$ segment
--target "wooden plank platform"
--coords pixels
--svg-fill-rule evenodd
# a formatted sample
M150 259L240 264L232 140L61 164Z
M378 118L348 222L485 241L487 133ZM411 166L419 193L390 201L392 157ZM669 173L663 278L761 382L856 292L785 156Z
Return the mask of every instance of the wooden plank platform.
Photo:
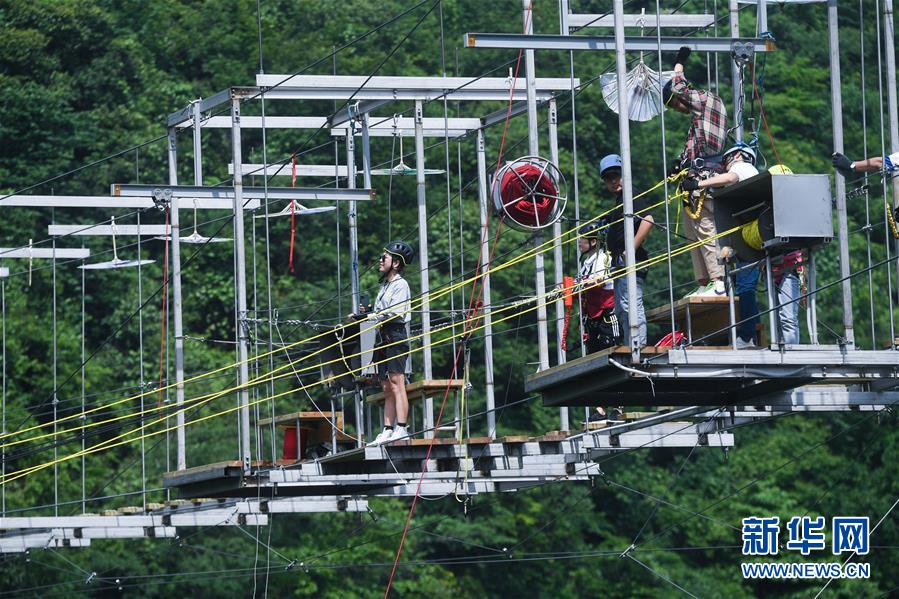
M280 427L293 426L295 421L299 420L302 422L312 422L317 423L323 420L330 422L336 415L330 411L302 411L281 415L274 418L266 418L258 421L258 426L267 426L271 425L273 420L276 426ZM343 429L343 413L337 410L335 424L338 429Z
M690 341L724 330L719 336L727 337L726 329L730 324L730 318L729 297L725 296L692 296L676 300L674 304L675 322L678 329L685 333ZM667 304L646 311L647 323L666 323L670 321L671 305ZM739 314L739 297L734 297L734 304L735 314Z
M284 428L297 426L307 434L306 446L330 442L332 438L332 418L335 422L336 430L336 440L339 442L353 443L357 440L343 431L344 422L342 412L338 411L334 414L330 411L301 411L259 420L258 424L261 428L271 426L273 422L277 428Z
M456 391L462 388L465 382L461 379L435 379L433 380L420 380L407 385L406 390L407 396L410 402L421 400L428 397L433 397L444 394L448 386L451 391ZM384 402L384 392L380 392L366 396L366 402L376 404L380 404Z

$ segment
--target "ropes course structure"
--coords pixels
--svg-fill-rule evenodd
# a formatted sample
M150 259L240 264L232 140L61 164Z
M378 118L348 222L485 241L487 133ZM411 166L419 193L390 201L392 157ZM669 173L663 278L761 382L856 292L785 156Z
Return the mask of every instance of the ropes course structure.
M825 174L794 174L782 165L764 106L763 75L767 54L776 51L764 0L755 1L756 36L740 36L738 0L730 0L727 15L667 13L626 15L624 0L614 0L609 15L576 14L561 0L559 34L534 33L535 2L524 0L521 33L464 33L466 51L517 50L517 57L477 76L447 75L442 1L424 0L296 73L265 73L259 17L260 67L253 86L232 86L167 115L166 149L167 182L110 182L109 196L28 195L54 177L0 198L0 210L51 210L50 224L17 247L0 248L0 260L27 260L27 269L0 268L0 307L3 385L0 448L0 553L52 550L88 546L101 539L179 539L180 547L204 530L226 527L254 540L256 551L274 552L283 570L344 567L276 553L258 532L279 514L372 513L371 498L412 498L407 517L390 525L399 542L384 596L389 596L397 569L424 564L401 560L408 533L439 534L413 523L417 501L454 497L467 515L477 494L520 492L568 482L592 485L568 509L594 496L597 481L654 501L651 513L619 557L628 559L684 594L694 594L638 557L658 535L643 535L660 506L687 513L671 529L734 496L752 483L695 512L609 478L602 464L638 450L688 449L671 487L696 452L734 448L736 431L798 413L885 412L899 403L899 349L893 315L893 281L899 248L894 212L899 205L899 179L879 172L885 207L868 200L873 184ZM711 56L731 59L735 141L757 147L762 124L779 166L722 189L700 191L695 209L684 181L698 168L696 161L667 169L663 53L685 48ZM416 225L402 237L416 240L417 262L407 266L408 280L419 287L396 317L413 317L407 340L379 339L379 321L346 319L345 307L371 304L363 289L376 275L362 260L371 237L398 230L393 217L414 179ZM48 275L33 261L51 259L52 393L17 406L18 423L7 410L7 338L17 330L8 319L10 294ZM621 193L615 205L588 213L581 197L575 99L596 83L618 120ZM335 258L320 256L337 279L335 293L315 304L277 306L281 276L303 281L307 268L295 268L296 224L333 218ZM182 291L200 279L203 259L229 245L233 255L231 321L204 331L184 318L184 303L205 301ZM880 153L898 152L892 1L877 2L877 63L887 80L880 85ZM571 323L572 307L606 285L614 286L624 342L590 354L568 338L588 335L585 316ZM367 75L308 74L309 70L405 16L414 22ZM122 285L127 267L135 267L137 305L97 347L88 347L91 285ZM709 244L716 246L725 274L724 295L676 299L672 262ZM379 73L426 20L440 18L442 76L392 76ZM389 400L376 386L379 367L399 358L412 365L404 384L410 402L409 437L387 443L374 442ZM58 268L80 271L79 368L71 373L58 370L59 308ZM611 272L587 283L568 276L586 224L603 237L620 229L623 247ZM534 355L519 356L524 397L497 402L494 348L524 328L534 328ZM661 177L644 190L634 188L629 123L657 117L661 126ZM132 386L107 390L91 379L92 361L103 348L134 333L140 350ZM106 493L121 471L89 493L87 458L119 448L140 468L141 489ZM837 2L827 0L834 152L843 153ZM659 347L638 342L646 270L668 268L667 305L645 309L651 331L672 341ZM511 546L436 564L611 557L593 550L538 555L518 550L551 522ZM176 577L257 576L253 569L128 577L78 570L81 581L115 589L136 588ZM503 435L502 415L540 400L558 429ZM767 279L765 308L749 318L742 314L736 280L741 272L762 265ZM778 265L789 252L800 252L806 286L791 299L777 294ZM575 77L574 52L614 53L614 72L582 80ZM12 505L8 491L52 475L53 501L45 505ZM680 233L669 212L700 221L704 202L715 203L715 232L699 240ZM187 361L185 339L234 349L234 360L217 366ZM857 344L851 283L866 279L870 350ZM212 420L236 422L234 438L202 453L192 446ZM799 302L807 309L807 344L788 340L781 311ZM567 72L558 77L536 77L535 51L570 54ZM817 317L818 297L839 291L841 324L835 331ZM54 210L113 210L118 213L96 222L59 224ZM158 373L145 374L145 321L159 329ZM737 351L737 328L764 315L758 346ZM491 287L492 277L513 273L533 276L533 292ZM230 140L228 164L210 164L209 143L218 129ZM301 134L300 142L270 161L270 132ZM283 233L289 215L287 269L274 270L273 238ZM864 197L865 223L860 231L849 231L847 198ZM648 221L665 247L640 258L640 230ZM608 406L653 408L595 424L589 415ZM852 270L849 258L851 234L867 242L866 266ZM445 175L446 202L428 209L436 191L427 175ZM178 183L189 135L193 185ZM571 118L570 151L560 152L559 121ZM526 138L508 139L511 120L526 115ZM433 238L432 218L446 210L446 240ZM385 232L370 224L386 189ZM839 271L825 281L815 268L824 254ZM463 181L463 151L473 149L477 168ZM295 107L319 106L333 100L332 112L314 117ZM882 260L871 252L880 222L886 241ZM193 211L192 234L181 236L180 210ZM299 237L320 243L324 228L311 224ZM631 112L634 72L639 74L640 111ZM457 192L452 189L451 143L457 144ZM445 163L429 169L427 154L440 147ZM232 177L209 186L203 168ZM112 237L111 250L93 250L95 237ZM660 74L646 67L643 54L657 54ZM717 37L717 23L728 17L731 37ZM545 124L549 154L541 154L538 133ZM887 293L875 293L875 277L885 272ZM614 36L587 35L595 28L614 28ZM79 397L61 393L77 378ZM863 111L864 151L868 148L868 114ZM81 496L69 497L70 482L75 475ZM126 497L140 497L140 506L120 506ZM404 155L404 138L413 138L414 151ZM465 197L476 190L477 214ZM662 36L661 28L674 28L683 35ZM484 102L504 108L483 114ZM163 276L147 288L148 272Z

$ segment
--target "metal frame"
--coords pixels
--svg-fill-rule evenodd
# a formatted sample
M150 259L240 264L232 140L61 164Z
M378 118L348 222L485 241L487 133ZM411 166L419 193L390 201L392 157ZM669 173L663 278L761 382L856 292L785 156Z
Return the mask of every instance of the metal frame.
M462 41L466 48L490 49L514 49L568 51L615 51L616 46L615 38L606 36L577 36L540 34L536 35L497 33L465 33ZM761 38L711 38L671 37L663 36L660 43L662 51L676 51L684 45L697 52L719 52L730 53L734 43L750 44L755 52L766 52L774 50L773 40ZM624 38L624 51L655 52L660 44L655 38L630 36ZM566 81L566 89L570 89L570 83Z
M289 200L352 201L365 201L374 199L375 192L369 189L312 188L270 187L245 187L241 186L240 196L242 205L244 199ZM111 194L120 197L152 197L155 190L172 191L172 197L183 199L208 199L212 198L232 200L238 196L236 181L234 187L228 187L126 184L111 184ZM234 179L242 179L242 174Z
M0 209L10 207L55 208L96 208L119 209L147 209L155 207L151 193L136 195L128 197L92 196L54 196L32 195L13 195L5 197L0 204ZM230 209L232 203L227 195L220 194L215 196L196 198L196 208L205 210L210 209L221 210ZM259 200L252 199L244 206L244 210L254 210L260 207ZM193 208L192 203L188 208Z

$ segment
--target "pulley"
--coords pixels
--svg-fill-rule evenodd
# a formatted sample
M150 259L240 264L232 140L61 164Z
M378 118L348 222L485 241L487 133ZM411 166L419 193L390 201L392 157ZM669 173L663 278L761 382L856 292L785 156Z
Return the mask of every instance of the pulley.
M567 186L563 175L556 165L543 158L535 156L526 156L507 163L497 174L493 192L494 205L497 212L504 215L509 225L523 231L537 231L549 226L558 221L564 211L567 201Z

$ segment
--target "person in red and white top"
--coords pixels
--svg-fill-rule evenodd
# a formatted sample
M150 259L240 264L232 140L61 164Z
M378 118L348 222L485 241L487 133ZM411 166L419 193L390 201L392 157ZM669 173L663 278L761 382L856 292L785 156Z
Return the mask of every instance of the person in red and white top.
M592 353L618 344L620 339L620 331L615 313L614 282L609 278L612 261L610 254L600 242L604 225L597 222L590 222L579 229L578 247L582 258L575 290L579 291L583 321L584 339L587 353Z

